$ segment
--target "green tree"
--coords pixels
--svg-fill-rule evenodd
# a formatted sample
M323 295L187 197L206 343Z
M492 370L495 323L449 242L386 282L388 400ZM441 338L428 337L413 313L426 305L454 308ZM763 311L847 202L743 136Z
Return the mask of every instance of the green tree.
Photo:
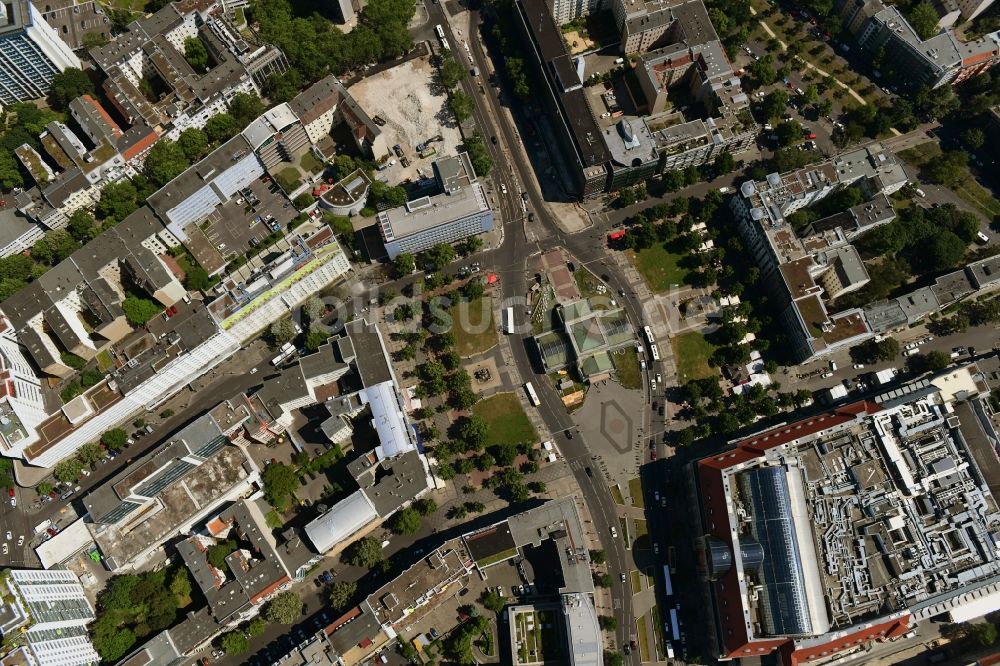
M123 658L137 641L135 633L129 628L112 630L108 633L95 633L93 639L94 648L105 662L114 663Z
M93 216L85 209L79 209L72 214L67 225L67 230L74 239L81 243L85 243L96 237L99 233L99 229Z
M780 146L789 146L802 138L802 126L795 120L788 120L780 123L776 128L776 132Z
M466 139L465 143L465 147L476 175L482 178L487 176L493 168L493 162L488 152L482 135L477 131L474 135Z
M937 12L931 3L924 0L916 5L909 13L907 17L912 27L922 39L926 40L936 35L939 31L939 24L940 18Z
M412 274L416 268L415 259L413 255L408 253L400 253L393 261L393 267L395 275L400 278Z
M61 461L54 467L53 472L54 477L61 482L68 483L74 482L79 478L83 468L82 464L78 459L73 458Z
M244 92L235 94L229 102L229 112L236 121L238 126L244 127L248 125L265 111L265 107L260 97L254 94Z
M980 646L987 647L992 645L996 642L997 634L997 627L991 622L973 623L969 629L969 634Z
M442 55L440 70L442 82L449 90L458 85L466 76L467 72L464 66L458 63L450 53L446 53Z
M37 485L35 489L39 496L48 495L54 490L53 484L46 482L42 482Z
M293 497L299 486L299 480L295 469L282 463L277 463L266 466L262 474L262 480L264 487L264 495L269 504L279 510L283 510L286 506L289 498Z
M372 537L364 537L349 546L344 552L344 560L349 564L367 569L371 569L383 561L385 558L380 542L376 539Z
M241 130L235 118L230 113L220 113L208 119L205 125L204 130L209 140L213 143L221 143L231 138Z
M325 344L329 336L329 333L316 329L310 329L305 338L304 346L309 351L315 351Z
M593 564L600 565L606 562L606 552L602 549L600 550L590 550L589 552L590 558Z
M420 515L413 507L408 507L399 511L392 517L390 527L395 534L404 535L414 534L420 528Z
M94 211L100 219L112 218L116 221L120 221L136 210L138 206L138 193L134 183L126 179L105 186L101 191L100 197Z
M620 653L607 651L604 654L604 662L606 666L624 666L624 658Z
M192 591L192 585L191 580L186 569L182 567L178 567L170 583L170 591L178 600L180 606L182 602L188 602Z
M264 612L265 618L272 623L283 624L291 624L297 620L302 614L303 604L297 593L293 591L285 591L275 596L268 604Z
M249 640L242 631L236 630L223 635L220 642L222 650L228 655L232 656L245 653L249 648Z
M152 182L162 187L179 175L190 166L190 162L181 148L178 144L168 139L160 139L150 150L145 161L145 172Z
M84 94L93 94L95 89L93 83L85 72L77 68L70 67L54 75L49 89L48 102L53 109L60 111L65 111L72 100Z
M455 116L457 121L461 123L465 122L472 114L474 104L472 98L462 90L457 90L453 92L449 101L449 107Z
M114 428L105 432L101 438L101 442L110 450L115 451L119 451L126 446L128 437L126 432L120 428Z
M504 598L499 595L495 590L489 589L483 591L483 593L480 598L480 603L486 608L497 614L499 614L505 605Z
M602 629L606 631L615 631L618 625L616 617L603 615L599 617L599 623Z
M353 581L344 580L335 582L331 587L328 599L331 607L336 611L342 611L347 608L357 593L357 583Z
M184 39L184 57L194 70L199 72L203 72L207 70L209 55L207 49L202 41L198 37L192 36Z
M195 127L191 127L186 129L179 135L177 143L187 160L193 163L201 159L208 151L209 140L207 134L201 129Z
M414 507L421 516L427 516L434 513L438 510L438 505L432 498L425 498L419 500L414 503Z
M921 253L922 257L927 260L927 268L932 271L939 271L954 267L964 258L966 251L966 243L953 232L944 230L934 236Z
M246 631L251 638L262 635L266 629L266 623L264 619L258 616L254 618L247 624Z
M961 137L963 142L970 148L976 151L986 143L986 135L984 130L979 127L969 127L962 132Z
M237 541L230 539L215 543L208 548L207 553L207 560L214 568L224 571L228 569L225 559L233 552L237 549Z
M213 282L206 270L199 265L195 265L188 270L185 275L185 286L192 291L199 291L203 292L207 290L212 286Z
M606 573L600 574L597 573L593 574L594 584L599 587L605 588L609 588L612 586L613 582L611 575Z
M939 350L935 350L922 354L909 357L908 364L912 371L919 373L926 372L938 372L946 368L950 363L950 358L948 354Z
M97 443L86 443L77 450L76 457L84 466L92 465L102 460L107 456L105 452Z
M162 306L152 300L132 295L128 295L122 303L122 308L125 314L127 321L133 326L142 326L162 311Z
M272 346L279 347L294 339L296 333L294 325L290 318L284 318L276 321L270 326L269 330Z
M456 253L454 249L450 244L444 243L438 243L423 253L423 257L425 261L430 267L432 271L440 271L456 258Z

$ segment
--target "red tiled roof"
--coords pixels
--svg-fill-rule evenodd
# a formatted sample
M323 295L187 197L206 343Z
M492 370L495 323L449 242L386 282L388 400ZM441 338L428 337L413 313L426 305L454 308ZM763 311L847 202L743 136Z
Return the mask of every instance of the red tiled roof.
M127 161L133 159L144 151L152 146L159 139L159 135L155 131L151 131L148 135L126 150L123 154L123 158Z

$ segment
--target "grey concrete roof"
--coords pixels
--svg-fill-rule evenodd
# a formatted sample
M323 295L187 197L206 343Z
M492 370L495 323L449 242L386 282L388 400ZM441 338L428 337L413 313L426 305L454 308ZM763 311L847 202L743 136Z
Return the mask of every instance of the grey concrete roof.
M411 451L380 463L384 472L376 474L376 483L362 489L374 507L379 516L386 517L415 499L429 489L427 471L419 454L415 451Z
M167 212L211 181L216 176L232 165L235 157L250 153L251 147L242 134L238 134L185 171L167 185L150 196L147 202L161 219L167 220Z
M357 319L347 324L345 328L350 338L356 354L356 365L364 386L371 386L384 382L393 380L393 376L382 340L375 326L362 319Z

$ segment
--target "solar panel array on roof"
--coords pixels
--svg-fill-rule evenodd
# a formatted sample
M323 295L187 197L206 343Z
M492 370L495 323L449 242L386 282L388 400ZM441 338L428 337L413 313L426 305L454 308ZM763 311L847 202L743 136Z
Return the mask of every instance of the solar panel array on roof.
M185 475L188 472L197 466L182 460L178 460L165 468L163 472L159 474L151 480L144 483L136 488L134 491L138 495L146 497L154 497Z
M118 507L107 513L104 517L99 520L104 523L117 523L139 507L140 504L128 501L123 501Z
M204 458L206 458L221 450L229 441L227 437L223 436L217 436L210 440L195 451L194 450L194 455Z
M793 522L791 502L784 469L780 467L764 467L751 470L740 478L742 491L751 504L753 517L752 530L766 553L761 570L765 591L761 606L761 618L766 635L812 635L812 623L808 610L804 577L796 532Z
M548 356L568 353L569 348L565 341L561 339L553 339L542 343L540 345L541 352L543 356Z

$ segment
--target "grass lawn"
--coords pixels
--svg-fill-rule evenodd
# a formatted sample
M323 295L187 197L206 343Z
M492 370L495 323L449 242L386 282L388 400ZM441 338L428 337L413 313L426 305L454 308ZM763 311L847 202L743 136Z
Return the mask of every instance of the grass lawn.
M625 505L624 497L623 496L621 490L617 484L615 484L610 486L610 491L614 500L616 504L621 505Z
M639 508L644 508L644 499L642 489L641 479L638 476L629 480L629 491L631 498L632 505Z
M619 353L611 354L611 358L614 365L618 380L622 387L628 389L638 389L641 385L641 376L638 357L636 350L632 347L627 347Z
M512 393L502 393L490 397L477 403L473 408L474 414L482 417L488 423L487 446L507 442L513 443L524 442L534 442L538 440L538 435L523 409L516 395Z
M641 537L647 535L648 533L647 521L643 519L635 519L635 537L637 540Z
M654 292L660 293L668 291L672 285L679 285L684 283L687 272L677 264L683 256L669 252L662 244L657 244L649 248L636 252L628 250L627 255L634 266L642 275L648 287Z
M625 516L619 517L620 526L623 540L626 545L627 550L631 548L630 544L632 540L630 534L628 519Z
M951 189L964 201L992 219L1000 214L1000 203L991 195L989 191L982 187L970 172L966 169L965 175L960 184ZM936 142L930 141L900 152L899 156L920 168L941 154L940 146Z
M96 360L98 368L102 371L107 372L114 368L114 362L110 354L107 350L105 350L96 355Z
M658 652L657 659L660 659L666 653L665 644L664 628L660 618L658 606L653 605L650 615L654 631L655 641Z
M638 570L631 570L630 575L631 583L633 594L637 594L642 591L641 574Z
M606 301L610 298L607 293L607 290L593 273L583 268L577 268L574 275L577 286L580 291L582 296L586 298L596 298L596 302L593 304L595 309L607 309L607 305ZM603 294L599 289L604 288Z
M148 0L108 0L101 4L109 5L114 8L119 9L125 9L142 14L143 12Z
M292 166L288 166L281 170L275 177L275 178L278 183L286 192L290 193L296 189L301 184L299 170Z
M306 151L301 157L299 163L302 168L307 171L314 174L318 173L323 169L323 165L310 151Z
M497 344L497 332L493 316L492 297L485 296L480 299L471 303L463 301L453 304L449 311L453 321L452 331L455 337L455 349L461 356L466 357L487 351Z
M646 616L641 617L636 619L636 626L638 638L638 645L640 652L640 662L652 661L650 654L650 650L647 632Z
M518 553L516 549L512 548L477 561L480 568L484 568L515 556Z
M693 379L707 378L716 375L716 370L709 366L708 360L715 349L714 345L708 342L703 335L697 332L689 332L673 337L671 341L673 352L677 365L679 382L682 384Z

